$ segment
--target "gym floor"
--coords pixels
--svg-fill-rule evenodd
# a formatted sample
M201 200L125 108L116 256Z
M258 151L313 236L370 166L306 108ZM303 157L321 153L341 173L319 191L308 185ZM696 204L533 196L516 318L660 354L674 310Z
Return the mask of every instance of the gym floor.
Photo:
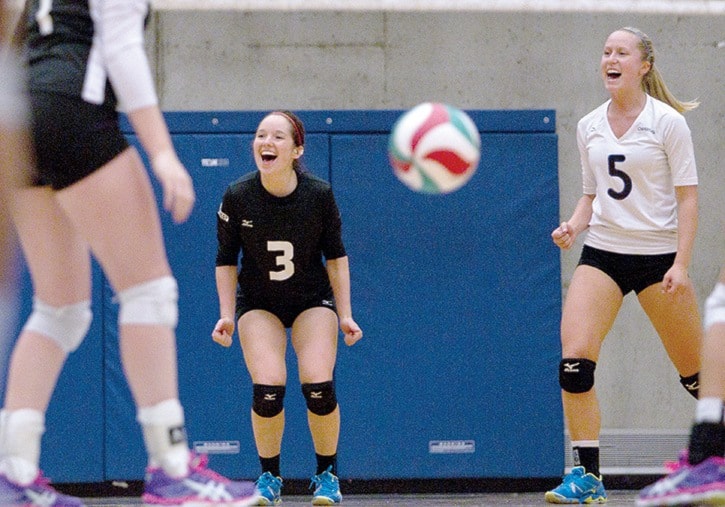
M443 481L353 481L341 480L344 507L382 507L386 506L403 507L483 507L501 505L525 507L530 506L548 506L544 499L544 492L558 485L561 479L553 477L548 479L492 479L476 481L469 479L450 479ZM73 484L57 485L61 492L81 497L88 507L115 507L143 505L140 498L143 488L142 481L121 482L98 484ZM628 506L632 507L640 490L661 477L661 475L609 475L605 480L608 496L607 506L612 507ZM290 478L284 485L282 507L292 507L311 506L311 491L308 491L309 481Z
M342 505L346 507L376 507L380 506L411 507L441 507L445 506L482 507L499 505L518 506L547 506L542 493L497 493L475 494L428 494L420 495L412 494L390 495L345 495ZM85 498L87 507L114 507L142 505L140 498ZM608 492L609 499L605 505L611 507L632 506L637 495L637 491L631 490L617 490ZM311 496L283 496L282 507L291 507L310 506Z

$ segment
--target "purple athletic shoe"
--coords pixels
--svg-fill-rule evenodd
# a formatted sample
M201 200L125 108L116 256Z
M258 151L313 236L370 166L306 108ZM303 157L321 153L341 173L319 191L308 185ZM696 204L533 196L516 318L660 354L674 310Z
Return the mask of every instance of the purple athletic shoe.
M145 482L145 491L142 496L142 500L146 506L155 507L159 506L168 507L204 507L208 506L245 507L254 504L260 498L254 482L242 482L232 481L206 467L208 459L206 455L200 454L192 457L188 476L176 479L170 477L160 468L147 469Z
M675 471L651 485L641 491L636 501L636 505L640 507L675 506L696 504L725 505L725 457L711 457L696 465L682 466Z
M50 486L49 481L40 474L36 478L33 482L26 486L24 486L14 483L5 476L0 474L0 507L84 507L83 502L78 498L60 494Z

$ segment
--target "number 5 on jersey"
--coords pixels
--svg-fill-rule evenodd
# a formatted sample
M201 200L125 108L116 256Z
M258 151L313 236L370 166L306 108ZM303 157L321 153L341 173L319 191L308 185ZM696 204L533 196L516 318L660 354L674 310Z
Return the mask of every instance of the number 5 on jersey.
M620 191L616 191L612 188L608 188L608 195L614 199L619 200L625 199L632 191L632 179L627 173L617 168L615 164L618 162L624 162L626 158L624 155L610 155L608 158L608 162L609 174L614 177L619 178L623 181L624 188Z

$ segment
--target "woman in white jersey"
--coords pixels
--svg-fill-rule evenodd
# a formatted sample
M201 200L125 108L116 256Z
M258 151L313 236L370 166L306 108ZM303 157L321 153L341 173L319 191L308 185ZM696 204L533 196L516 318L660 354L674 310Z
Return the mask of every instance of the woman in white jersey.
M697 398L701 326L696 297L688 272L697 226L697 174L690 131L681 113L693 108L698 104L680 102L670 94L654 64L654 52L651 40L637 28L623 28L612 33L606 41L601 59L600 72L610 99L580 120L577 129L577 140L582 164L583 193L571 217L552 232L552 240L562 249L570 248L580 233L587 231L580 260L568 289L561 322L562 357L559 372L565 418L570 435L575 465L559 487L545 494L546 501L554 503L606 502L606 494L599 471L599 438L601 415L594 388L594 372L603 340L611 328L625 295L633 291L653 325L688 392Z
M17 340L11 360L3 409L0 413L0 505L75 507L83 505L81 499L57 493L39 473L41 439L45 428L45 413L66 357L80 346L91 324L91 253L99 262L115 292L119 305L119 350L149 457L143 497L145 505L182 506L247 506L257 498L253 482L232 482L205 468L206 461L190 454L184 427L184 413L178 397L175 330L177 319L177 285L167 260L159 214L149 177L137 151L129 145L120 129L116 107L124 109L146 153L163 192L164 206L176 222L186 221L196 200L192 180L178 159L158 103L144 47L143 27L148 10L147 0L28 0L22 20L37 174L32 186L16 193L10 208L34 285L33 310Z
M697 404L687 452L681 454L678 466L672 473L642 491L636 503L641 507L652 507L662 505L690 505L694 504L725 505L725 422L724 418L725 384L725 264L723 264L717 284L706 301L704 322L705 334L702 346L702 364L700 378L700 395Z

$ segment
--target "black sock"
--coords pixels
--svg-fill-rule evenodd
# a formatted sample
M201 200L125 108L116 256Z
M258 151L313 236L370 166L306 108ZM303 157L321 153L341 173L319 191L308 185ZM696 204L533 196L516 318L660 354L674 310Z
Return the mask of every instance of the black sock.
M574 459L574 464L583 466L586 472L594 475L598 477L600 476L599 467L599 447L573 447Z
M680 376L680 382L690 395L692 395L697 400L699 396L699 372L695 374L688 377L684 377Z
M316 475L320 474L327 470L330 466L332 467L331 472L333 475L337 475L337 453L330 456L324 456L316 453L317 469Z
M270 472L274 477L280 477L280 455L268 458L259 457L260 464L262 469L262 473L266 472Z
M723 457L725 453L725 426L721 423L705 422L701 422L694 425L691 432L688 450L688 462L692 465L696 465L713 456Z

